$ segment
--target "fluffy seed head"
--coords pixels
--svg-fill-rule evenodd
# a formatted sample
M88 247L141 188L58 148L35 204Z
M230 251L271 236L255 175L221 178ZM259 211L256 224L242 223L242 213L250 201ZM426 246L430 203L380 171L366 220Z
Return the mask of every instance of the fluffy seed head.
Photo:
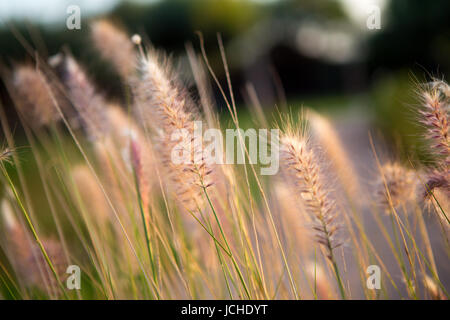
M138 117L143 125L156 131L155 147L164 171L164 176L169 177L168 181L180 201L190 210L195 210L202 202L201 187L210 187L209 175L212 171L201 155L195 155L191 150L201 150L194 140L195 119L199 118L185 89L183 89L174 73L171 69L168 61L161 58L153 49L149 49L148 54L140 57L139 76L132 83ZM179 164L173 162L172 153L175 149L186 152L190 155L188 161Z
M444 81L440 81L427 86L420 92L422 108L419 110L420 118L420 122L426 127L426 138L431 151L441 160L439 164L442 164L447 167L450 166L450 144L449 121L449 103L450 99L449 94L450 90L448 85Z
M29 65L21 65L16 67L13 74L13 83L17 93L16 106L26 122L34 127L38 127L43 125L47 125L59 118L59 114L56 110L44 75L33 67Z
M336 233L339 227L336 221L336 210L334 201L331 198L330 192L325 187L324 181L319 168L317 158L308 143L308 140L303 136L286 134L281 139L280 157L284 170L293 178L302 199L308 210L316 220L312 227L316 234L316 238L317 242L324 246L328 253L328 258L332 258L332 250L342 244L336 237Z
M378 179L375 183L375 193L379 204L386 209L390 209L390 199L394 207L398 206L414 199L416 194L417 183L418 179L414 171L408 169L397 163L389 163L384 165L381 169L380 177Z
M134 72L136 63L135 58L134 46L127 33L119 28L111 22L106 20L98 20L91 24L91 34L93 42L95 46L104 58L111 62L122 77L126 79Z
M97 93L95 88L88 78L82 67L76 61L71 55L60 55L52 59L52 63L58 72L65 87L70 101L74 107L76 114L73 118L69 119L74 126L81 126L85 131L87 135L91 140L95 140L105 135L109 128L106 113L106 103L103 97Z

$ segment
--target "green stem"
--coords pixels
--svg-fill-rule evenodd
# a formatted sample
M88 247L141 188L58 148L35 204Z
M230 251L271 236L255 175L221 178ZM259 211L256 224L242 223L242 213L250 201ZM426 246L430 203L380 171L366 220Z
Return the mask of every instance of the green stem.
M326 235L327 244L327 248L329 252L329 257L332 263L339 288L340 292L340 294L343 300L346 300L346 296L344 288L340 274L338 266L335 259L333 250L334 250L333 246L332 246L327 228L326 224L322 221L322 225L325 233Z
M340 274L339 269L335 260L332 250L331 249L330 253L333 266L336 277L338 284L341 296L343 300L346 300L346 296L344 288Z
M151 247L151 245L148 228L148 223L146 218L145 215L143 206L142 201L138 179L135 172L134 171L135 182L137 190L137 194L140 212L143 223L147 249L151 266L152 268L152 272L155 284L153 285L155 290L155 293L158 299L161 299L160 295L157 288L158 279L157 275L156 268Z
M230 247L223 230L219 219L212 203L208 194L206 190L206 187L202 186L202 188L207 199L208 203L212 210L222 236L224 240L234 267L237 273L242 284L246 294L249 299L251 299L251 297L244 279L242 274L233 255Z

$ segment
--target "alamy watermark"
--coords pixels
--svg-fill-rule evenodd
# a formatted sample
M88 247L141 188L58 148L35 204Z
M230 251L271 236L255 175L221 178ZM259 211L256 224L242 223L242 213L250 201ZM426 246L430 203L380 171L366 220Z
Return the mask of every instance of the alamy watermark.
M371 6L367 6L366 12L368 15L366 22L366 25L369 30L377 30L381 29L381 9L379 6L375 5L369 5Z
M66 14L67 12L68 16L66 19L66 27L70 30L80 30L81 28L81 10L79 6L77 5L69 5L66 10Z
M367 288L372 290L377 289L377 290L381 289L381 271L379 266L377 265L371 265L367 267L366 273L370 275L369 276L366 281L366 284Z
M221 130L213 128L208 129L203 132L202 121L195 121L193 133L186 129L180 129L174 132L170 138L172 142L177 142L171 152L171 161L175 164L200 164L204 162L208 164L245 164L247 160L251 164L260 164L260 175L275 175L279 169L279 129L261 129L257 130L252 128L244 131L243 129L225 129L225 138ZM248 145L246 154L244 144Z
M77 289L75 290L80 290L81 288L81 271L79 266L75 265L69 265L66 271L67 275L68 273L69 275L66 280L66 285L67 289L72 290Z

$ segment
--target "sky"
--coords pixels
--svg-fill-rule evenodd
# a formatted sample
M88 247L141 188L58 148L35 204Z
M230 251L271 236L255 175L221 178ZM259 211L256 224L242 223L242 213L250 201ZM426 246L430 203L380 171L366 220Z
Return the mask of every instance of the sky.
M85 14L89 15L106 12L114 8L114 6L120 1L118 0L45 0L0 0L0 22L5 22L12 19L16 20L23 19L51 24L65 21L65 20L68 15L66 11L70 5L76 5L80 6L82 15Z
M76 5L80 6L82 15L93 15L107 12L116 6L120 0L31 0L0 0L0 22L5 22L11 20L25 19L50 24L57 23L65 21L67 14L66 9L71 5ZM383 9L388 0L336 0L342 3L345 10L351 19L356 23L361 24L365 23L368 8L372 5L376 5ZM139 2L148 2L163 1L165 0L133 0ZM251 0L257 2L274 2L278 0Z

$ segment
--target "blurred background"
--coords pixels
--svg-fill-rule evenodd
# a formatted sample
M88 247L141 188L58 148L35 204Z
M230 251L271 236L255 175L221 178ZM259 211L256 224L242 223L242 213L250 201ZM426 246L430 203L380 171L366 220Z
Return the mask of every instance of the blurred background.
M359 126L362 134L367 137L367 126L373 126L392 142L410 152L417 152L417 128L411 125L410 106L415 104L414 91L418 81L429 81L432 76L447 78L450 70L450 1L438 0L431 3L419 0L189 0L101 0L97 1L53 0L0 1L0 57L2 65L31 60L35 50L45 58L58 52L65 46L84 63L90 74L104 93L115 98L122 98L121 84L111 67L100 58L90 42L89 21L98 17L109 17L120 24L132 34L137 32L147 38L157 47L171 53L180 63L180 68L189 83L189 67L186 56L186 45L190 43L199 52L199 39L195 31L203 32L208 57L221 82L226 81L218 47L217 32L223 37L237 102L245 114L244 106L248 98L246 83L252 84L263 107L270 113L275 107L295 109L303 105L334 114L344 134L352 127L348 135L357 140L354 130ZM66 26L67 8L71 5L79 5L81 13L81 30L68 30ZM4 84L0 84L0 95L4 105L10 109ZM374 6L380 10L379 28L373 28ZM223 100L216 91L216 103L220 112L225 113Z

